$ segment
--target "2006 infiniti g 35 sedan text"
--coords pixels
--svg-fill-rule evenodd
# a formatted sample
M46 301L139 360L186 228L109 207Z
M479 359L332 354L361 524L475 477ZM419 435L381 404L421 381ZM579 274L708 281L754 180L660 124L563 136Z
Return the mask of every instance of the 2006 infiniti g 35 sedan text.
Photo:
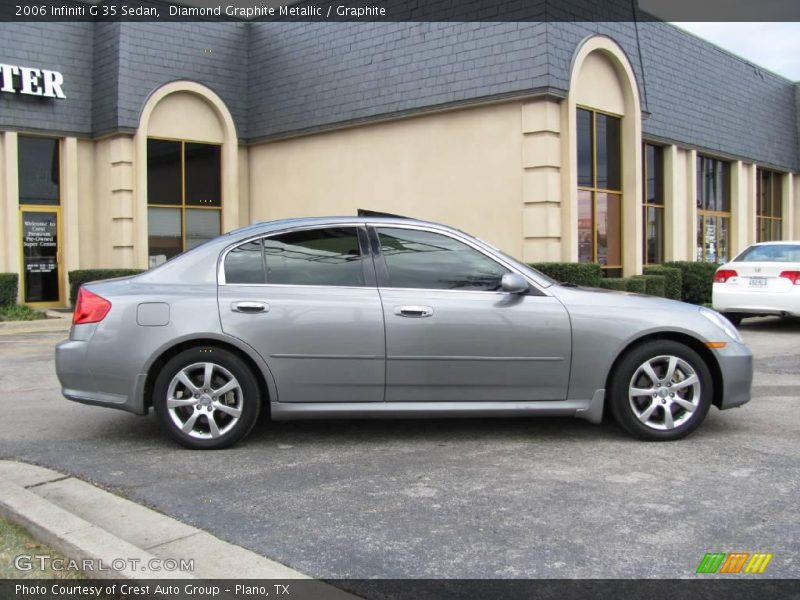
M560 285L483 242L446 226L402 218L361 217L292 219L255 225L227 233L139 276L86 284L79 291L70 337L56 348L56 367L65 397L79 402L114 407L144 416L152 406L166 434L191 448L221 448L238 442L250 431L263 409L274 419L404 417L569 415L600 423L606 407L628 433L646 440L677 440L697 428L712 405L724 410L749 401L753 358L734 326L713 310L659 298Z

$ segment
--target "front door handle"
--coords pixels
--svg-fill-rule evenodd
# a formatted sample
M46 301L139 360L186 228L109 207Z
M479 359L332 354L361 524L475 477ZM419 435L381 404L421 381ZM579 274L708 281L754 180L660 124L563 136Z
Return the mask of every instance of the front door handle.
M267 312L270 307L266 304L261 302L241 301L232 303L231 306L232 311L243 313L260 313Z
M413 318L422 318L432 316L434 311L432 307L417 305L411 306L399 306L394 308L394 314L402 317Z

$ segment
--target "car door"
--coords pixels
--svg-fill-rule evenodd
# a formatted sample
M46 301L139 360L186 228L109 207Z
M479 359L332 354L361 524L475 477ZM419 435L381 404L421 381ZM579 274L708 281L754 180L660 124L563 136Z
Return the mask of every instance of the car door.
M257 350L268 364L276 383L279 402L380 402L384 399L385 355L383 315L365 230L353 225L296 229L246 241L223 254L218 295L220 317L224 333L238 337Z
M558 300L533 287L525 296L500 292L500 279L511 269L463 238L459 239L453 234L412 226L376 226L370 233L376 257L376 267L386 329L386 401L509 401L562 400L566 398L571 356L571 329L567 311Z

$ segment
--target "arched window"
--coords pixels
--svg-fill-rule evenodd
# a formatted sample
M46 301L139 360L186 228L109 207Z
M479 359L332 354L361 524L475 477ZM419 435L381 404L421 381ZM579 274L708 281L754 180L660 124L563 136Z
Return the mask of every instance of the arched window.
M599 262L608 276L622 276L622 220L621 117L586 108L577 108L578 185L578 257L580 262Z
M221 145L154 138L147 138L147 152L148 254L151 267L219 235L222 230Z

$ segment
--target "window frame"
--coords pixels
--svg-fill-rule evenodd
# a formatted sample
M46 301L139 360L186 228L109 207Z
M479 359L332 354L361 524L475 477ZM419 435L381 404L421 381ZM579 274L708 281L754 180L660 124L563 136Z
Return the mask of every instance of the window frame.
M576 123L577 121L577 111L583 110L589 112L591 116L591 150L592 172L592 185L588 186L579 184L580 178L575 175L578 181L577 190L591 193L592 250L591 248L591 262L599 264L603 270L604 276L610 271L622 271L625 253L624 206L625 197L623 192L624 182L624 137L623 130L625 116L579 104L576 107ZM619 120L620 133L619 154L620 176L620 189L598 188L598 180L597 157L598 153L597 130L597 114ZM598 198L600 194L619 196L619 249L620 263L603 265L599 263L598 249ZM580 227L576 234L579 239ZM577 262L584 262L579 258ZM576 145L580 144L578 139Z
M770 169L760 167L756 166L756 191L755 212L756 234L756 243L778 241L783 241L783 222L784 218L783 193L783 173ZM761 213L762 175L769 174L769 198L768 202L770 209L769 214ZM768 222L770 232L773 226L777 225L780 237L776 239L770 235L770 239L761 239L761 226L762 222ZM780 216L774 216L776 188L779 200L781 205L780 210Z
M732 171L730 161L704 154L697 153L695 166L696 178L695 200L696 214L695 226L697 230L695 236L695 262L711 263L705 259L705 242L708 223L713 220L717 233L715 241L716 255L716 263L730 262L732 255L732 213ZM702 184L700 180L701 168L700 169L701 160L709 160L720 164L723 168L727 166L727 180L725 188L727 199L728 211L706 209L702 208L700 189ZM722 239L718 232L722 230L721 224L723 219L727 219L728 245L726 258L722 260L720 243ZM702 246L697 247L697 234L701 234Z
M158 208L171 209L180 211L181 225L181 254L187 252L186 239L186 210L200 210L215 211L219 213L220 235L225 231L224 218L224 183L223 144L198 140L173 138L158 136L147 136L146 142L150 140L173 142L180 143L180 166L181 196L179 204L168 204L150 203L148 195L146 204L147 208ZM197 144L219 147L219 169L220 193L219 206L207 206L186 204L186 144ZM148 258L150 245L149 241L150 235L148 230ZM144 168L149 171L147 163Z
M289 228L271 232L263 232L237 241L224 249L218 259L217 273L218 285L253 287L276 287L338 289L376 289L377 285L373 257L366 228L363 223L330 223L330 224L302 226ZM355 229L358 239L362 268L365 282L363 286L330 285L320 284L305 284L265 283L230 283L226 281L225 264L228 254L235 249L241 246L254 241L261 241L263 261L264 240L295 232L320 230L324 229Z
M642 155L642 168L643 196L642 200L643 230L642 262L643 266L655 266L663 263L649 262L647 222L648 209L653 209L661 212L661 219L662 227L659 240L657 240L657 244L660 248L661 259L665 258L665 246L666 226L665 211L666 203L664 199L664 146L646 141L644 141ZM655 202L650 202L648 190L648 166L647 152L648 146L655 149L654 163L660 157L661 184L660 195L660 200L657 198Z
M221 286L236 286L326 288L337 287L343 289L375 289L436 292L508 295L501 290L496 291L474 290L452 290L424 288L389 288L384 285L388 280L388 271L380 249L380 244L376 228L385 227L400 229L413 229L443 235L469 246L512 272L522 276L531 287L528 296L549 296L544 289L533 277L522 271L509 261L490 252L469 238L456 235L452 232L418 224L402 223L346 222L296 226L269 232L261 232L238 240L225 247L220 253L217 262L217 284ZM365 286L337 286L298 284L252 283L227 283L225 273L225 260L230 252L241 245L260 239L300 231L334 228L349 228L357 228L359 237L359 243L362 254L365 273Z

